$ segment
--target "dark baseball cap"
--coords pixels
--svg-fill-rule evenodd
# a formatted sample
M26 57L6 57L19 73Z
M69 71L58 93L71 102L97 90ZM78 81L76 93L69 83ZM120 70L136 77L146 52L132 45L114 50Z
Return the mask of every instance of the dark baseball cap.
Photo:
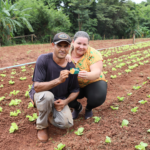
M54 44L58 44L60 42L65 41L69 44L71 44L71 40L72 41L70 37L70 36L63 32L59 33L58 33L54 36L53 41Z

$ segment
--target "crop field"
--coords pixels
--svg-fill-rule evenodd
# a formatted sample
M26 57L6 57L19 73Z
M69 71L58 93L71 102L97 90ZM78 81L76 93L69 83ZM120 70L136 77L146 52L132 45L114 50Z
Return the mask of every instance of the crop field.
M93 117L89 119L85 120L84 115L86 103L86 98L79 100L82 104L84 108L78 119L74 120L74 126L68 129L64 130L57 128L50 124L48 132L49 134L49 139L47 143L41 143L37 138L37 131L35 128L35 123L38 113L31 103L28 93L32 84L32 77L34 69L34 65L28 65L16 68L4 70L0 71L0 150L55 150L53 149L62 150L57 147L61 142L64 146L63 150L137 150L135 149L144 150L150 150L150 83L150 42L146 42L134 45L108 49L101 51L104 59L103 64L103 71L108 82L108 91L105 103L101 106L93 109ZM26 58L27 63L28 58Z

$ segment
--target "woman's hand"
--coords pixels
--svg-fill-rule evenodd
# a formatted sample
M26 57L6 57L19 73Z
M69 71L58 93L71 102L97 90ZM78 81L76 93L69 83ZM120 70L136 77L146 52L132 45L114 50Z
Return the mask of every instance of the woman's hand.
M84 70L83 71L79 71L78 77L80 77L84 79L88 79L88 73L90 73Z
M71 57L68 53L65 58L67 61L67 62L71 62L72 60L71 61Z

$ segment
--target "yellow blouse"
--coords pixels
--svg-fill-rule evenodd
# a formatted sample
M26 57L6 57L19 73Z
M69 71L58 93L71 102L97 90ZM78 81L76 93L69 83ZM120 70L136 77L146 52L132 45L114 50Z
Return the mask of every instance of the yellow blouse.
M101 53L96 50L93 48L89 46L86 53L85 53L79 61L75 64L75 62L73 59L72 62L74 63L77 69L78 67L80 70L80 71L84 70L88 72L90 72L90 66L95 63L101 60L103 61L103 59ZM91 80L84 79L80 77L78 77L78 82L80 87L82 88L86 86L91 83L101 80L106 81L103 72L101 72L101 74L99 78L95 80L89 81Z

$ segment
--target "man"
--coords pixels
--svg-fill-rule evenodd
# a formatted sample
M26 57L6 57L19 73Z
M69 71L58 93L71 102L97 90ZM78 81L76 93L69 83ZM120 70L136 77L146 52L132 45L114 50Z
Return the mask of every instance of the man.
M68 53L70 46L71 42L71 38L65 33L62 32L55 35L53 41L52 45L54 50L53 53L44 54L40 56L37 60L36 65L34 70L33 79L32 78L33 83L32 88L30 92L30 98L33 100L36 107L39 112L39 116L36 122L36 128L38 131L37 135L39 140L45 143L48 139L47 126L48 128L48 121L55 126L61 128L61 129L65 129L70 127L73 126L73 121L71 112L68 106L68 103L72 101L78 96L79 92L79 87L77 77L77 75L74 75L70 74L70 68L74 68L75 67L73 63L68 63L65 58Z

